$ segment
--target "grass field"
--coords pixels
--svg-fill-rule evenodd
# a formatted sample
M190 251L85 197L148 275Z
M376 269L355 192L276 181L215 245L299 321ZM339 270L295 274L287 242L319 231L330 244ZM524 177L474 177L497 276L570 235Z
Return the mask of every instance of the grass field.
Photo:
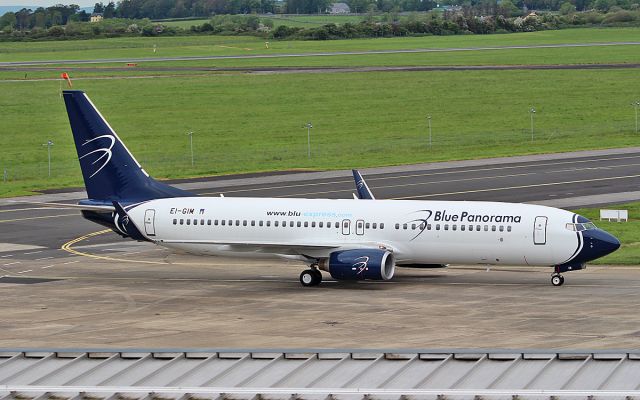
M253 37L195 36L143 38L119 38L71 41L22 43L10 42L0 43L0 62L21 61L156 57L268 54L351 51L389 50L431 48L468 48L475 47L570 43L587 43L637 41L640 36L640 28L572 29L498 35L438 36L320 41L270 41L270 48L266 50L263 39ZM538 62L535 58L530 58L528 63ZM157 52L153 53L153 46L157 45Z
M551 49L521 49L408 54L380 54L345 56L143 63L139 65L170 67L167 71L102 71L72 72L74 87L86 91L145 166L155 176L165 178L283 169L316 169L343 168L638 145L631 102L638 98L640 87L636 69L396 72L309 74L270 74L214 73L170 70L176 66L250 67L257 66L464 65L603 63L608 62L640 62L638 46L622 46ZM6 171L7 182L0 182L0 196L24 194L50 187L81 186L81 179L63 104L59 96L59 80L24 80L24 71L2 71L0 75L0 177ZM57 58L121 57L125 54L146 55L155 41L161 40L159 55L246 54L265 53L264 44L253 37L129 38L72 42L0 44L0 61ZM575 43L636 40L640 29L582 29L507 35L351 40L323 42L276 42L269 51L298 53L321 51L496 46L523 44ZM47 178L46 148L41 145L50 139L54 141L52 179ZM196 166L191 168L186 132L194 130ZM312 120L312 159L306 157L306 130L301 126ZM434 141L432 149L426 146L426 114L432 115ZM61 71L28 71L28 78L58 78ZM529 107L536 106L535 139L530 141ZM137 79L103 79L111 76Z
M640 202L636 202L614 206L615 209L625 209L629 211L629 222L616 222L598 221L600 208L590 208L574 210L576 212L590 219L595 222L597 226L607 231L617 237L621 242L621 248L617 251L607 256L592 262L594 264L612 264L616 265L623 264L637 265L640 260L640 218Z
M230 75L152 79L78 81L76 87L85 90L151 174L160 177L177 177L292 168L313 169L360 167L445 160L637 145L639 140L633 132L633 109L629 104L640 90L636 70L603 70L599 71L509 71L317 74L271 75ZM66 116L56 82L1 83L0 104L3 115L0 168L7 168L10 182L2 185L4 194L16 194L50 186L82 185ZM46 150L41 145L51 138L54 142L53 179L42 179L46 174ZM194 130L196 166L191 169L186 131ZM312 120L312 159L306 156L306 130L301 126ZM426 114L432 114L433 148L426 147ZM529 108L537 107L534 143L530 141Z
M343 24L348 22L353 23L358 23L363 20L364 16L346 15L274 15L270 16L260 16L261 21L270 20L274 22L274 27L282 25L293 27L314 27L332 23L337 24ZM199 19L195 20L186 20L164 21L159 21L163 24L169 26L179 27L183 29L188 29L192 26L202 25L203 23L211 21L209 19Z

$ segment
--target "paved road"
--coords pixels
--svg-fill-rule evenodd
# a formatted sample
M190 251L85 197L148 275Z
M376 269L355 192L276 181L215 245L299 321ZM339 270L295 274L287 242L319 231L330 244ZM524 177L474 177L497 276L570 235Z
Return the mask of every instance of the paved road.
M361 55L382 54L421 53L448 52L480 51L495 50L526 49L551 48L594 47L623 46L635 46L640 45L640 42L634 41L626 41L624 42L585 43L548 44L540 45L524 45L485 47L443 48L411 49L389 50L355 51L298 53L228 55L208 56L157 57L120 58L116 58L69 60L48 60L32 61L0 62L0 67L17 66L29 66L59 64L87 64L110 63L133 62L156 62L181 61L235 59L278 58L312 57L327 56Z

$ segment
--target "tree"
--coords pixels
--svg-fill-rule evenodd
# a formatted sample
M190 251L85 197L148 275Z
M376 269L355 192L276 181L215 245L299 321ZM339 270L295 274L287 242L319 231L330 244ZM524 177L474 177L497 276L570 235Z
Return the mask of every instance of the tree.
M105 8L104 6L103 17L106 19L115 17L116 7L115 3L111 0Z
M16 16L14 12L8 12L6 13L0 17L0 29L3 29L8 27L12 29L16 28L17 24L17 21Z
M576 7L572 4L570 2L566 1L560 6L560 12L562 15L566 15L571 14L576 12Z
M104 9L105 9L104 5L101 1L101 3L95 3L93 11L93 13L97 13L101 14L104 13Z

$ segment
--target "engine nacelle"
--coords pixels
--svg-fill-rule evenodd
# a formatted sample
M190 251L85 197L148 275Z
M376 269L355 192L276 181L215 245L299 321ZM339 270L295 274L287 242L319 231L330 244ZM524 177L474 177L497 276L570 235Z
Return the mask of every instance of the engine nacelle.
M333 252L328 259L321 260L319 264L319 268L330 273L333 278L337 280L388 280L393 277L395 270L395 260L393 254L389 251L377 249L353 249Z

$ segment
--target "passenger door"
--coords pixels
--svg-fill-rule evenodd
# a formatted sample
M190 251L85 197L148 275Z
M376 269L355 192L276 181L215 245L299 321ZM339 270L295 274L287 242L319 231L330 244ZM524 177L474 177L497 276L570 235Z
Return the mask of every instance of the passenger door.
M153 209L147 209L145 212L144 225L146 234L150 236L155 236L155 210Z
M539 216L535 218L534 227L534 232L533 236L535 245L546 245L546 238L547 222L548 218L543 216Z

